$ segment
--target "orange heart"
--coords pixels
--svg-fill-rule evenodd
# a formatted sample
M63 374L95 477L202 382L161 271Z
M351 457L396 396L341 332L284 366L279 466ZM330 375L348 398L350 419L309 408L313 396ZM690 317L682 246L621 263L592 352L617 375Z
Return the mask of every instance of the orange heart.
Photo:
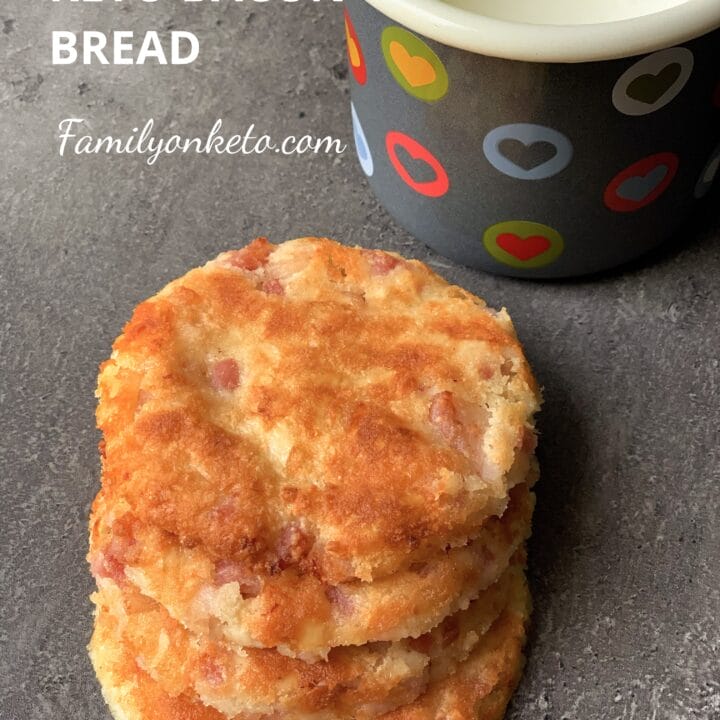
M397 41L392 41L389 46L389 52L395 64L407 81L410 86L414 88L425 86L434 82L437 78L436 71L430 62L421 56L411 56L406 47Z
M360 54L358 49L357 44L351 35L348 27L346 22L345 28L348 50L348 55L351 63L353 67L359 67L361 64Z

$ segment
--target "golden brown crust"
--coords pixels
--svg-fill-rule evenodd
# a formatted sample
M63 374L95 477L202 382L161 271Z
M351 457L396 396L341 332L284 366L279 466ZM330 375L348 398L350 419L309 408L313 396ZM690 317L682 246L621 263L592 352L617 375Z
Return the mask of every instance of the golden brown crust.
M138 307L100 372L97 417L105 443L104 480L112 495L125 499L138 519L177 536L184 545L202 545L213 556L241 560L266 578L291 565L331 583L383 577L432 555L449 543L457 546L476 533L484 518L503 510L508 487L523 478L532 448L532 417L538 406L538 391L507 314L490 312L480 300L442 280L422 264L377 251L367 252L322 239L301 239L275 247L262 240L190 272Z
M110 581L101 582L99 591L93 598L99 612L109 614L121 634L123 643L142 668L172 696L188 692L229 716L252 713L269 714L276 712L318 720L352 716L360 720L368 720L414 701L424 692L430 679L436 682L449 675L463 662L513 597L521 597L524 591L523 558L521 553L517 560L492 587L485 591L467 609L445 619L441 625L418 639L333 649L326 660L310 664L281 655L273 650L247 649L234 652L215 639L193 636L169 616L163 608L127 584L121 587Z
M399 573L371 583L356 581L329 586L311 573L298 574L294 567L270 577L259 578L245 572L242 565L218 563L201 547L181 547L174 536L135 521L121 501L106 498L106 489L96 499L91 520L91 564L96 576L131 583L165 607L169 613L196 634L220 636L230 647L276 647L284 654L310 660L325 656L331 647L378 641L392 641L421 635L467 604L501 575L516 550L529 535L535 496L524 483L511 490L511 503L502 518L488 518L477 538L467 546L456 548Z
M413 702L381 716L381 720L500 720L519 678L523 663L522 649L525 639L525 627L529 613L529 597L525 587L522 594L513 600L508 608L481 639L470 656L453 675L432 684L426 693ZM109 614L100 607L96 617L95 631L89 649L105 697L116 720L221 720L226 717L214 709L204 705L190 693L172 696L140 668ZM279 714L260 716L252 714L235 715L233 720L278 720L287 716ZM351 714L343 717L354 720Z

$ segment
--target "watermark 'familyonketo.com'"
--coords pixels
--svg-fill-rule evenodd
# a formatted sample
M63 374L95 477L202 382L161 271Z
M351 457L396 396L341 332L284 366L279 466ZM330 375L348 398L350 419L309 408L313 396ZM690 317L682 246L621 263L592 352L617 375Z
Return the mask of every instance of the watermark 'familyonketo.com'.
M338 138L306 134L297 136L289 135L281 139L276 139L267 134L258 131L254 123L249 125L244 133L223 133L223 119L217 119L211 129L204 135L186 136L177 133L169 135L155 134L155 121L150 117L142 127L133 127L130 133L124 136L112 135L99 135L89 132L89 126L85 119L70 117L60 121L58 127L58 151L61 156L74 155L144 155L147 165L154 165L161 155L255 155L270 153L286 156L321 155L341 155L347 148L347 144Z

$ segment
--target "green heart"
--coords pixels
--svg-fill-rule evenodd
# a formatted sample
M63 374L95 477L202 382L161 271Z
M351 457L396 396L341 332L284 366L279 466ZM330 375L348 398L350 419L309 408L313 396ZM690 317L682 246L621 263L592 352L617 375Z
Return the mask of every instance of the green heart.
M638 101L651 105L657 102L672 86L678 79L682 71L682 67L680 63L671 63L664 68L657 74L650 73L641 75L636 78L628 85L626 93L630 97Z

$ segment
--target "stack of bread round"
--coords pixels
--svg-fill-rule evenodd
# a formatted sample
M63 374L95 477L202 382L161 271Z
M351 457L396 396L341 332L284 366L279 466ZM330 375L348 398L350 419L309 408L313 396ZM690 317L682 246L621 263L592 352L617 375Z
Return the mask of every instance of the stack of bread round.
M190 272L138 306L99 373L97 420L101 430L102 484L91 515L89 561L98 586L91 656L110 710L117 720L461 720L501 718L519 677L530 602L526 583L524 544L530 533L536 475L534 418L540 395L507 313L489 309L481 299L444 281L422 264L387 252L347 247L327 239L303 238L275 246L262 238Z

